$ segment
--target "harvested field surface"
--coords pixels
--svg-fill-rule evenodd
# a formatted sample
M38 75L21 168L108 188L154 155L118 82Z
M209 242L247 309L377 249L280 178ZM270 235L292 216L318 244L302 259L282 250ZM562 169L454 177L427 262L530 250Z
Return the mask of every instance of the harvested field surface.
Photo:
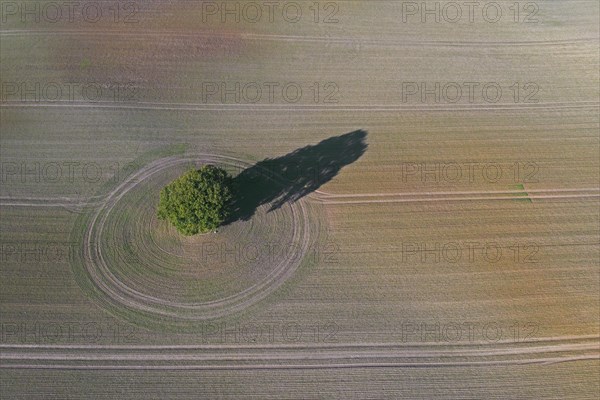
M470 9L468 3L440 1L283 1L271 6L247 0L110 2L100 0L57 13L58 3L42 1L0 1L0 399L94 398L427 399L597 399L600 394L600 66L600 7L597 1L482 2ZM234 213L214 232L186 237L156 215L160 190L187 170L208 164L225 168L241 188L233 202Z

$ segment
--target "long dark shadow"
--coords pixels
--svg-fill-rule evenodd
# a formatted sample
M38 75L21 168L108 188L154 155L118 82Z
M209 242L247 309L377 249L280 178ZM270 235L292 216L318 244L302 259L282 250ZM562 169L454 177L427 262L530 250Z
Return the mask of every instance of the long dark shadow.
M357 130L346 134L326 139L315 145L309 145L277 158L263 160L241 172L234 180L234 187L236 192L231 209L231 215L226 223L250 219L261 205L270 204L269 212L277 209L287 202L294 202L316 190L337 175L343 167L352 163L362 156L367 148L366 140L367 132L363 130Z

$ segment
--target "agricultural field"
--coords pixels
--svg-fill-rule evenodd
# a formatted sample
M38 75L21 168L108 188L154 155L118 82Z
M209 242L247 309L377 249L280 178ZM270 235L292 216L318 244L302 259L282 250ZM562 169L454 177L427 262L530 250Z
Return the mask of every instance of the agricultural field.
M600 393L600 7L597 0L464 2L383 0L297 1L127 1L97 0L70 2L0 0L0 399L231 398L278 399L597 399ZM189 169L211 164L224 168L245 188L235 215L215 232L185 237L155 214L161 189Z

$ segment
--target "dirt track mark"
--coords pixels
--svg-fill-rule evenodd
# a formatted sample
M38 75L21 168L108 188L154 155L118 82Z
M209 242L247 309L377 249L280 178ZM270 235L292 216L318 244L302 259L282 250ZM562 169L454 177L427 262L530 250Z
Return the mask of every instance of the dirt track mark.
M65 30L61 31L55 30L33 30L9 29L0 31L0 36L33 36L37 35L48 36L66 36L70 35L85 36L92 36L147 37L178 39L184 38L193 39L209 37L233 37L248 40L259 40L293 42L309 42L335 44L371 45L384 45L398 47L431 46L457 47L522 46L561 46L580 43L594 43L598 41L597 37L580 38L556 40L500 41L414 41L407 40L399 41L392 39L362 39L358 37L340 37L326 36L292 35L245 33L205 32L187 33L165 30L160 32L146 31L141 32L106 30Z
M138 102L132 103L117 103L106 101L91 102L69 101L64 100L53 102L38 102L6 101L1 103L0 107L10 108L29 107L38 108L45 107L98 108L154 110L161 110L170 111L174 110L185 111L296 111L349 111L353 112L366 111L373 112L377 111L386 112L413 111L485 111L510 110L571 109L584 109L589 108L595 110L600 106L600 102L590 101L523 104L499 104L495 105L483 104L457 105L442 104L438 105L423 104L415 105L333 105L321 104L317 105L259 104L219 104L185 103Z
M91 280L96 287L116 304L155 315L159 315L186 320L204 320L220 317L241 310L264 298L290 277L300 263L302 258L295 255L285 258L272 268L272 272L264 279L236 294L219 300L202 303L183 303L166 300L145 294L125 285L111 272L103 256L101 247L97 245L101 238L103 229L111 210L122 197L140 182L162 169L188 162L216 162L225 163L233 158L203 154L195 157L170 157L161 159L149 164L128 178L109 193L104 204L94 214L84 236L84 252L83 257L86 270ZM288 206L292 217L292 242L299 244L298 254L306 254L310 242L308 213L302 200Z
M551 344L540 345L536 342L508 343L483 346L446 345L444 349L433 349L424 344L415 349L403 344L345 344L309 346L242 346L225 348L201 346L135 346L131 347L99 346L43 346L29 347L6 345L0 346L3 350L0 368L15 369L136 369L144 370L161 369L169 370L184 369L264 369L410 367L418 366L427 367L482 365L512 365L557 363L600 359L598 337L593 336L580 343L573 343L550 340ZM169 347L168 353L161 347Z

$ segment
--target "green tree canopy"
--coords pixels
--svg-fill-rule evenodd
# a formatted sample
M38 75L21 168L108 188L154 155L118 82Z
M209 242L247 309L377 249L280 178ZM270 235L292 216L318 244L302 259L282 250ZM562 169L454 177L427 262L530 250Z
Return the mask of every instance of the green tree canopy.
M211 165L204 165L199 170L191 169L161 190L158 208L158 218L171 222L181 234L189 236L199 233L205 233L214 230L223 223L228 214L228 207L232 198L232 178L224 169Z

